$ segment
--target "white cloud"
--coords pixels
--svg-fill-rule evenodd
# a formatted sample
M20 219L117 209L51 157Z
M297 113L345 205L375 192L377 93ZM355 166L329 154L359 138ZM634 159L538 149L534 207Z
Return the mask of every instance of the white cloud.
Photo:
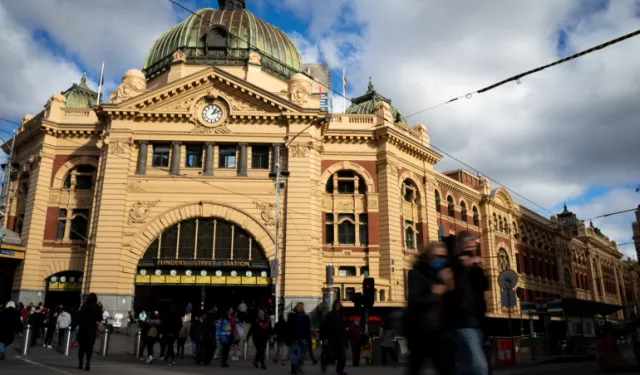
M78 82L82 73L73 63L52 55L41 46L33 41L28 30L24 28L7 12L2 3L0 3L0 43L5 51L0 56L0 65L3 69L0 73L0 116L17 121L25 113L38 113L52 94L59 92L70 87L73 82ZM8 124L1 124L3 128L13 127Z
M636 1L615 1L598 10L591 3L578 0L555 2L516 2L504 0L490 2L417 0L355 0L345 9L346 1L326 0L320 8L305 7L305 0L287 0L287 4L304 19L310 20L309 39L320 47L330 38L337 47L354 46L338 54L329 56L334 65L347 67L352 89L358 94L365 91L369 75L380 93L393 99L393 104L407 115L468 92L472 92L508 77L558 59L558 36L561 29L567 31L566 50L573 52L588 48L640 28ZM640 94L640 54L635 53L640 46L640 38L634 38L570 62L524 78L520 84L510 83L491 91L411 117L410 121L427 123L432 143L548 209L567 199L578 197L594 185L614 188L623 184L638 183L640 150L636 145L640 135L638 98ZM631 235L630 219L623 215L602 228L615 239ZM463 167L446 156L437 168L446 169ZM345 21L344 14L352 15L351 23ZM532 204L513 197L533 209ZM323 29L314 29L316 22Z
M593 199L580 206L570 207L570 209L583 219L588 219L610 213L628 210L638 206L640 199L640 194L633 189L614 189L606 194ZM594 226L599 227L603 233L619 244L632 242L632 235L630 222L634 220L635 216L634 212L631 212L602 218L593 219ZM634 246L632 245L621 246L620 250L626 257L637 258ZM589 225L588 220L585 224Z

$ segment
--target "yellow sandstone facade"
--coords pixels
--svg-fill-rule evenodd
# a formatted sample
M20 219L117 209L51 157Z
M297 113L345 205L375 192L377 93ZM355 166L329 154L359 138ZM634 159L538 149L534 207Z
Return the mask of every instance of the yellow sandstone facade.
M64 291L95 292L110 311L122 313L133 308L139 287L177 285L181 288L270 286L274 277L268 264L275 258L275 160L280 159L281 178L278 283L286 306L301 300L313 307L320 305L327 264L335 265L334 285L343 299L360 290L365 273L376 278L376 306L399 307L406 302L405 278L420 245L466 229L478 234L480 255L493 284L487 298L491 317L507 317L501 305L497 274L509 267L520 273L520 299L535 302L570 296L624 306L637 305L640 298L640 281L637 262L623 261L616 244L566 210L549 220L516 203L505 188L492 189L488 180L463 171L439 172L433 168L442 156L431 148L426 125L411 125L372 86L344 115L321 112L316 81L285 63L279 69L264 49L232 45L230 31L216 26L233 20L215 18L219 10L200 10L214 21L205 31L204 56L213 56L211 61L186 48L175 48L157 60L151 52L144 71L128 70L107 104L95 104L95 97L84 81L65 93L52 95L42 112L24 117L17 131L5 227L19 233L25 252L13 278L13 298L24 303L44 301L48 294ZM182 32L179 25L162 38ZM298 61L297 51L282 56ZM226 10L227 15L248 10ZM90 105L80 105L84 94ZM225 39L221 47L213 42ZM238 49L244 54L228 54Z

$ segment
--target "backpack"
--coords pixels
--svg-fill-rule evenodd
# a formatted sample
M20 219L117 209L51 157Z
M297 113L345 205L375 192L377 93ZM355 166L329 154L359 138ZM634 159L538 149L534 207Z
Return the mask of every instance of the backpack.
M149 330L147 334L148 337L152 337L153 338L157 337L158 333L157 328L154 326L152 326Z

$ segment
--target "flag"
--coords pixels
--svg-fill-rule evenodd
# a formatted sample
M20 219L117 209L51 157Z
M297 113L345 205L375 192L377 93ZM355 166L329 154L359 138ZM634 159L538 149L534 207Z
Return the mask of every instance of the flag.
M346 91L347 87L347 79L344 68L343 70L343 91L347 92Z

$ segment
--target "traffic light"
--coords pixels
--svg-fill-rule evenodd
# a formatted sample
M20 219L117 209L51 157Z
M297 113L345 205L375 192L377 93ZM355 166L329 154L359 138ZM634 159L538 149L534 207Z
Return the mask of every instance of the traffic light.
M275 311L275 304L276 300L275 295L270 295L268 299L267 300L267 309L266 313L269 315L272 315Z
M374 305L375 293L375 278L365 278L363 281L362 303L364 307L371 307Z

